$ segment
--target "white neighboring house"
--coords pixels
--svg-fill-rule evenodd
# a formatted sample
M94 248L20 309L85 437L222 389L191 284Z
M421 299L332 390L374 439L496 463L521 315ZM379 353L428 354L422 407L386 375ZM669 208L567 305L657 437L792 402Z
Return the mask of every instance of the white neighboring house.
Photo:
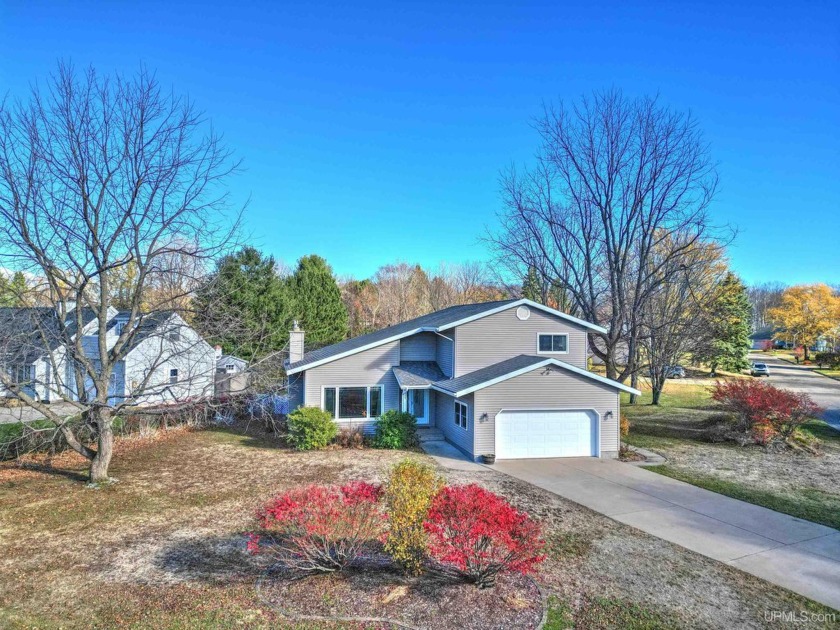
M233 375L242 373L248 368L248 361L232 355L223 354L222 347L217 345L214 349L216 360L216 371L220 374Z
M127 403L141 405L168 403L211 397L214 391L215 356L213 348L176 313L170 311L143 315L135 323L137 329L124 358L115 365L108 394L113 403ZM0 338L11 340L0 349L2 367L10 379L23 385L26 393L42 401L79 400L72 368L58 334L58 316L53 308L2 308L0 312ZM98 322L92 309L83 309L82 345L87 357L98 363ZM106 346L112 348L129 319L128 314L109 307ZM0 396L10 396L10 392L0 383ZM68 313L68 321L75 321L75 312Z
M232 355L223 354L222 347L217 345L214 349L216 361L215 392L217 396L234 395L244 393L248 390L249 384L249 376L247 372L248 365L248 361Z

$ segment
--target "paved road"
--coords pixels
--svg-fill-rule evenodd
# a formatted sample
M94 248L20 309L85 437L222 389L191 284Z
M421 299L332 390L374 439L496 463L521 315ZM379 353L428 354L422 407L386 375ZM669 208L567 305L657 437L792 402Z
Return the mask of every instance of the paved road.
M15 407L8 407L2 406L0 409L0 424L9 423L27 422L45 417L41 413L27 406ZM63 415L71 415L76 409L74 406L66 403L53 403L50 408L56 413Z
M779 387L809 394L817 404L825 409L824 419L840 431L840 381L828 378L812 371L812 369L806 366L795 365L761 353L749 355L752 361L765 363L770 367L771 375L769 381Z
M530 483L636 528L732 566L840 610L840 531L728 497L618 461L593 458L562 458L564 459L500 460L491 468Z

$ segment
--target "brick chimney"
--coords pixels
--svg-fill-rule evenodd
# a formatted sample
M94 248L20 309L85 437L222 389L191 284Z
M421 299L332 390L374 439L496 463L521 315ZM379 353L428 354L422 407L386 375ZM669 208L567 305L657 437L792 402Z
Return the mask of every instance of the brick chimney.
M292 329L290 332L289 357L289 362L294 363L302 359L304 354L304 331L300 330L298 321L294 320Z

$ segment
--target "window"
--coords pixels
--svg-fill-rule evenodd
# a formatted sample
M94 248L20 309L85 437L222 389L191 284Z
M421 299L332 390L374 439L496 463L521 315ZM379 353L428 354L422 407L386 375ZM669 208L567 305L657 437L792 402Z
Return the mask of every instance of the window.
M382 387L369 387L370 410L369 417L378 418L382 413Z
M116 324L115 325L114 332L116 336L120 336L122 333L126 324L127 324L127 321L123 320L117 320Z
M18 385L27 384L32 381L32 365L11 365L8 369L9 377L12 383Z
M542 354L547 353L568 353L568 334L546 334L540 333L538 336L538 353Z
M466 430L468 421L468 408L466 403L455 401L455 424L460 427Z
M324 387L323 392L323 409L328 412L335 419L341 420L371 418L375 418L381 416L383 405L383 388L379 386L371 386L369 387Z
M231 363L232 364L226 364L225 366L226 372L231 373L233 373L235 370L235 365Z
M167 333L167 337L170 341L177 342L181 342L182 336L180 330L176 329L171 330Z
M169 383L172 384L177 384L178 382L179 374L179 370L177 369L170 369L169 374Z
M367 417L367 389L363 387L347 387L339 389L338 404L339 418L363 418Z
M324 388L324 410L329 412L332 418L335 419L336 415L336 388L332 387Z

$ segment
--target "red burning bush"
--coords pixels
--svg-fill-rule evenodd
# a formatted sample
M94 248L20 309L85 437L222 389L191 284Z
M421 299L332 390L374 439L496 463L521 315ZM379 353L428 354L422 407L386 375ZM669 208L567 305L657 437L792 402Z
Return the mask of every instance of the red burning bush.
M305 571L325 572L340 571L353 562L367 542L382 536L385 520L380 504L382 488L359 480L343 486L310 486L291 490L274 498L256 514L263 535L251 535L247 548L254 553L270 553L286 565Z
M515 509L501 497L474 484L468 486L445 487L432 502L424 527L429 535L429 551L431 558L437 562L437 570L442 573L458 575L482 587L492 586L498 574L508 572L528 574L544 559L541 527L526 514Z
M717 383L712 390L712 399L722 403L724 407L738 415L743 429L751 434L754 440L762 445L778 439L786 440L791 437L795 430L809 419L819 414L821 410L808 395L778 388L760 381L748 379L738 379Z

